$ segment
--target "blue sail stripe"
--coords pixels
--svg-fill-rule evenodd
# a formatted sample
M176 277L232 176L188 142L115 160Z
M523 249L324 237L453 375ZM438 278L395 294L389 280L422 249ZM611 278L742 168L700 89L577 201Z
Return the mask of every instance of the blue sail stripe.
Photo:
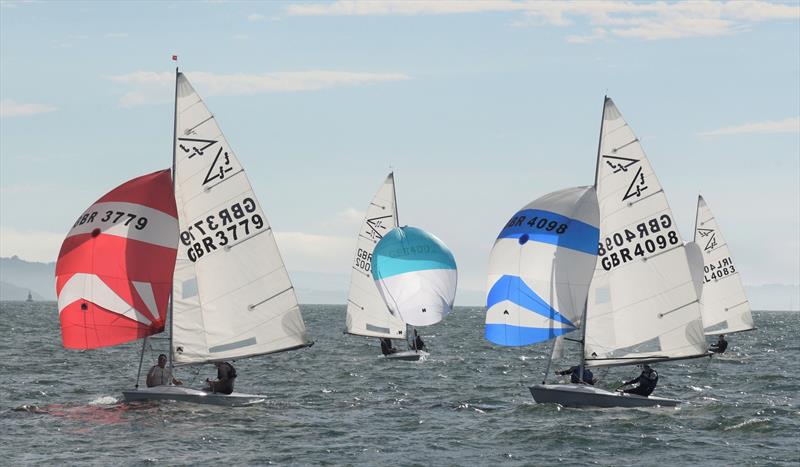
M492 323L487 323L485 327L485 338L495 344L507 346L520 346L533 344L551 339L570 332L574 330L569 328L534 328Z
M499 234L498 238L512 238L519 239L521 243L532 240L538 242L551 244L597 256L599 236L599 231L598 227L553 212L535 209L525 209L516 213ZM549 231L545 228L554 220L558 225ZM558 230L561 225L566 225L566 229L559 234ZM543 220L547 220L543 227L537 227ZM527 224L536 218L532 225Z
M572 322L558 312L536 293L518 276L503 275L492 287L487 296L487 309L498 303L507 300L521 307L548 318L574 328L576 327Z

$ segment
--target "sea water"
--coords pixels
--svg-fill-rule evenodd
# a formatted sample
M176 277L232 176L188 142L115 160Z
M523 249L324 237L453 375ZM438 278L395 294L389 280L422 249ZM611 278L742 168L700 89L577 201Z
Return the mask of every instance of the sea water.
M443 323L420 329L432 355L422 362L385 361L380 355L378 340L344 335L344 306L301 306L314 347L235 362L237 391L268 395L266 404L235 408L169 402L128 404L121 402L121 391L135 384L141 341L106 349L72 351L62 348L56 303L0 302L0 373L2 380L0 446L0 464L13 465L22 463L119 465L220 463L224 464L407 465L796 465L800 464L799 350L800 315L796 312L755 312L758 330L729 336L729 350L722 356L656 365L661 378L655 395L686 401L675 408L613 409L573 409L534 403L527 386L541 381L550 344L519 348L496 347L483 338L484 309L456 308ZM638 374L634 367L595 371L602 387L613 388ZM212 365L178 370L177 376L190 386L200 388L205 378L216 376ZM164 342L154 341L143 366L146 373ZM553 364L562 369L573 363L572 358Z

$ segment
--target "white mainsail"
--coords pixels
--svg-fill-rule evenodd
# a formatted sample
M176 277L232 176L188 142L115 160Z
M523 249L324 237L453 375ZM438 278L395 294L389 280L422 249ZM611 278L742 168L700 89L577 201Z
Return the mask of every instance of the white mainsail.
M183 74L179 73L176 79L176 126L175 195L177 203L180 233L173 287L172 353L177 364L197 363L239 358L293 349L310 344L292 285L276 244L273 233L243 169L209 110Z
M704 267L702 250L695 241L685 243L685 248L694 286L697 294L701 301L701 307L702 305L702 299L704 275Z
M604 108L597 168L596 183L600 214L600 238L597 264L588 299L585 344L585 364L593 366L627 364L650 360L670 360L704 355L706 351L698 295L693 282L684 246L663 190L637 138L612 101L606 97Z
M702 317L706 335L723 334L751 330L755 328L750 306L742 285L738 267L734 265L728 246L711 211L702 196L698 196L698 200L694 241L702 251L703 276Z
M348 298L346 320L346 332L351 334L383 338L404 338L406 325L401 318L392 314L379 293L371 274L371 260L375 246L383 237L387 233L397 226L395 190L393 173L390 173L379 189L369 206L359 232L358 237Z

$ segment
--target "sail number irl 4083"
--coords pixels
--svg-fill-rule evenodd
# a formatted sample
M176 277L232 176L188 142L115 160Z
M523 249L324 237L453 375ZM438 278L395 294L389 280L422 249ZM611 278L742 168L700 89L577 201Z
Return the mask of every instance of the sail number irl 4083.
M231 247L255 234L265 227L265 222L255 201L248 197L227 207L213 214L206 216L187 226L180 234L181 244L187 247L187 256L193 262L220 248Z

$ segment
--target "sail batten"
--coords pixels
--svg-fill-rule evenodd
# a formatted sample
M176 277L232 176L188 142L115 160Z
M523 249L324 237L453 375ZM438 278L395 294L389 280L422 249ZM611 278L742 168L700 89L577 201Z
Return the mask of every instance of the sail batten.
M177 202L180 233L173 291L173 351L176 364L198 363L248 357L295 349L310 344L292 285L274 238L274 234L244 170L210 111L182 73L177 77L175 197Z

